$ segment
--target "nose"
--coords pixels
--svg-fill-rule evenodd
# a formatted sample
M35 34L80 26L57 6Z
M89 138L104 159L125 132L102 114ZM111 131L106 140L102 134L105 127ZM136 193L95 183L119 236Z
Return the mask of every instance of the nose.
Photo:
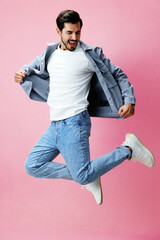
M77 40L76 33L73 33L72 36L72 40Z

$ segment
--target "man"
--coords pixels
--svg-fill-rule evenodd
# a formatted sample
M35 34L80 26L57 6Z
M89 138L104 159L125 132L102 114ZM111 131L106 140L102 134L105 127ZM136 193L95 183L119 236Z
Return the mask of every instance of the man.
M15 73L15 81L21 84L26 93L31 99L41 101L47 101L50 108L50 116L51 124L33 148L28 157L25 163L26 172L31 175L38 178L64 179L73 180L82 185L94 195L97 204L102 204L102 190L100 181L100 177L107 172L127 159L131 160L133 159L138 161L149 167L154 166L154 158L152 154L140 141L134 134L127 134L124 143L113 151L90 162L89 140L91 124L90 116L121 118L131 117L134 113L135 98L132 85L128 81L127 77L119 67L114 66L110 60L102 54L102 49L98 47L91 47L79 40L83 23L78 13L71 10L65 10L58 15L57 19L57 32L60 37L60 43L53 44L49 44L41 56L35 58L30 64L26 65L19 71ZM63 164L52 161L61 152L66 164Z

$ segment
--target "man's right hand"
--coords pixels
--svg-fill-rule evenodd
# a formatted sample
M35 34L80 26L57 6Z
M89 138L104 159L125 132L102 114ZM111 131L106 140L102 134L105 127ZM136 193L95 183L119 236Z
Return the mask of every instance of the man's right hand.
M21 70L17 72L16 72L14 76L14 78L15 82L19 83L23 82L23 78L25 77L25 71Z

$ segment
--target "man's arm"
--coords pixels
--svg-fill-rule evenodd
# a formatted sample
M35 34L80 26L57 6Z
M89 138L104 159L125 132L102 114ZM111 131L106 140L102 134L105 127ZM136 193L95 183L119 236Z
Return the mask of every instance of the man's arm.
M127 76L120 68L116 66L104 55L102 51L100 53L100 57L101 59L107 67L114 78L117 82L121 90L122 96L124 100L124 105L121 107L120 108L118 114L119 112L120 117L129 117L133 115L134 113L135 99L133 86L130 83Z
M21 69L22 70L26 72L26 74L30 73L30 71L35 70L40 70L40 67L41 63L46 51L45 51L39 56L38 56L28 64L23 66Z
M33 70L40 70L40 64L42 60L44 55L45 55L45 51L39 56L38 56L28 64L23 66L20 70L16 72L14 76L15 82L19 83L23 82L23 78Z

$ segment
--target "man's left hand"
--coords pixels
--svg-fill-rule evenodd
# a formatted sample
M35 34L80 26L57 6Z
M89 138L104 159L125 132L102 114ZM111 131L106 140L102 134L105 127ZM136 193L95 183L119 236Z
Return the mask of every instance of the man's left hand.
M120 108L118 113L120 116L121 117L129 117L133 115L134 113L134 105L130 104L125 104L121 107Z

